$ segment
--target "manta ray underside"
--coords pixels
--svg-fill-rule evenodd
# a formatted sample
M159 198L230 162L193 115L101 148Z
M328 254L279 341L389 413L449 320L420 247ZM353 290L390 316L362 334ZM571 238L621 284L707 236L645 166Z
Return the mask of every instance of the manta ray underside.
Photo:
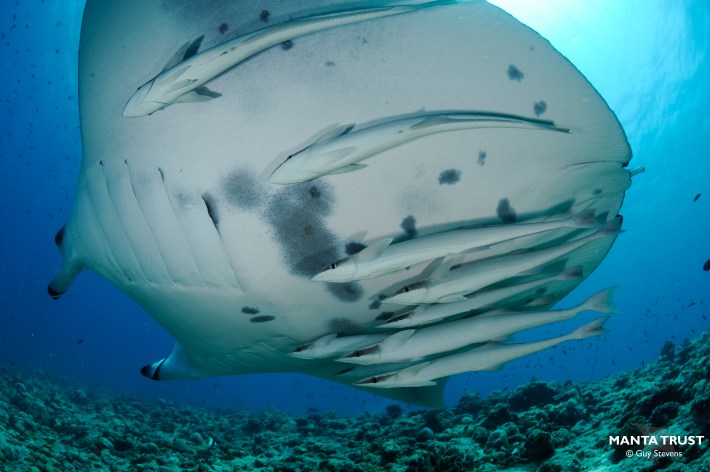
M83 20L79 61L79 87L83 157L72 213L57 239L64 261L48 290L57 299L84 268L98 273L134 299L176 339L176 348L166 359L144 367L143 374L154 379L183 379L257 372L301 372L348 384L409 366L414 362L353 367L334 360L343 355L305 359L289 355L298 347L333 334L345 336L385 332L376 326L413 308L382 302L404 287L463 268L478 251L430 260L370 279L341 283L311 281L325 267L378 241L391 238L392 244L463 228L544 222L591 210L600 227L615 219L631 180L629 147L620 123L588 81L543 38L501 10L485 2L264 1L88 0ZM370 144L379 123L399 123L395 118L455 109L511 117L534 126L515 128L495 125L438 133L385 148L348 172L333 172L306 182L281 186L268 180L279 164L321 138L349 122L366 132L346 135L356 146ZM496 302L492 309L548 309L578 285L602 260L616 237L614 232L534 268L495 279L484 291L550 278L551 282ZM589 235L590 228L560 227L484 247L491 258L555 247ZM431 387L377 389L374 393L417 404L435 406L441 403L446 377ZM552 277L577 267L581 277ZM138 112L124 113L131 99ZM148 96L153 108L140 108Z

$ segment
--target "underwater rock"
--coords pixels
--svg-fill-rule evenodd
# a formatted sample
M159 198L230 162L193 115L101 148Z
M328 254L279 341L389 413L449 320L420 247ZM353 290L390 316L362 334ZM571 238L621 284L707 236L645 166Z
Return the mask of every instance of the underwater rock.
M534 381L530 383L516 388L513 392L509 400L509 404L512 409L518 411L528 409L533 406L543 406L552 402L553 398L557 392L547 382L542 382Z
M424 426L417 434L415 438L416 442L423 442L428 441L432 439L434 439L435 435L431 428L425 427Z
M554 446L553 446L550 433L536 429L533 429L527 435L525 441L525 456L534 461L541 461L552 457L554 453Z
M710 436L710 398L707 360L710 356L710 333L704 333L697 341L665 349L656 363L588 384L577 384L534 381L508 392L495 392L486 397L473 393L464 394L456 407L438 410L410 410L396 403L380 411L351 417L311 409L304 415L290 415L274 410L260 412L214 411L153 401L109 396L82 385L72 385L32 373L0 369L0 392L13 392L0 399L0 462L5 470L28 470L27 463L42 464L45 470L135 470L155 471L188 470L358 471L479 471L518 470L553 471L710 470L707 439L699 446L676 446L683 456L655 462L625 455L629 445L610 445L607 437L670 434ZM74 401L78 391L85 391L87 403ZM14 385L22 378L22 392ZM682 369L676 364L684 357Z
M497 429L490 434L486 443L485 448L495 450L503 450L509 448L508 434L502 429Z

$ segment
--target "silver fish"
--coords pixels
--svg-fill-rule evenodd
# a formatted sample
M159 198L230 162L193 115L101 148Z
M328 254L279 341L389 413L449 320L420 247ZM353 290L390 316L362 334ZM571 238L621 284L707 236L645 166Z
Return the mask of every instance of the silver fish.
M377 326L378 328L393 329L407 328L425 325L443 320L449 317L470 312L474 310L490 309L501 304L509 306L516 306L524 301L532 293L541 296L545 294L548 285L557 282L572 281L583 276L582 270L577 268L567 270L560 274L517 284L484 290L474 293L464 301L438 304L422 304L411 310L393 317L382 324Z
M327 133L304 149L290 156L274 170L269 179L271 183L284 185L304 182L328 175L356 171L366 166L360 162L384 151L433 134L465 130L492 128L514 128L568 133L569 129L557 127L550 121L522 117L508 114L458 110L460 111L426 112L381 120L376 124L353 131L354 123L339 127Z
M443 263L432 275L429 279L406 286L394 295L384 299L382 303L388 303L404 305L412 305L426 303L447 303L465 301L467 295L488 286L550 262L597 239L610 237L619 234L620 221L613 220L602 228L587 236L571 242L549 248L517 254L512 254L488 259L470 264L449 272L453 260Z
M601 327L608 317L602 317L582 326L570 334L537 342L510 344L493 342L467 351L439 358L397 371L367 378L357 382L356 385L377 388L414 387L433 386L435 380L464 372L477 371L497 370L505 363L554 346L566 341L584 339L606 333L608 329Z
M391 244L392 238L377 241L358 253L329 265L325 270L314 276L311 280L323 282L347 282L372 278L398 271L422 262L465 252L474 252L475 258L468 261L488 258L487 251L491 246L502 244L511 240L538 233L560 228L579 228L588 229L598 227L593 210L584 210L570 217L542 222L495 225L466 229L453 230Z
M504 310L496 310L483 314L430 327L400 331L373 345L360 348L338 359L338 361L359 364L377 364L381 363L420 360L428 356L457 349L477 343L503 340L515 333L554 322L571 319L583 311L596 311L603 314L609 314L617 312L611 303L615 288L611 288L595 294L576 307L562 310L511 312Z
M197 54L204 36L182 45L158 75L138 88L126 105L123 111L124 117L138 117L147 115L177 102L196 102L207 101L222 95L207 88L204 84L262 51L289 40L341 26L408 13L434 6L456 3L448 0L418 3L412 0L411 4L343 11L295 19L261 29L225 42Z

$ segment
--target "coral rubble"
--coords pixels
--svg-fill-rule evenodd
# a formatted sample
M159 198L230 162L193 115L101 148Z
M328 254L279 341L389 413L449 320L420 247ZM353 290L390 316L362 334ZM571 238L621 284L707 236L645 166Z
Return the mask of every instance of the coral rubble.
M257 413L202 409L131 398L106 395L41 374L0 368L0 462L4 470L41 471L122 470L129 471L220 471L263 470L282 472L311 471L490 471L505 470L551 472L570 471L710 470L710 456L707 452L710 423L710 332L682 346L665 345L657 362L635 371L622 373L585 385L533 381L508 392L495 392L486 399L475 393L465 394L453 409L405 412L399 405L391 405L379 414L364 413L353 417L312 409L300 417L272 410ZM640 445L628 444L629 437L644 441ZM664 444L669 437L676 438L673 444ZM686 440L695 436L695 445Z

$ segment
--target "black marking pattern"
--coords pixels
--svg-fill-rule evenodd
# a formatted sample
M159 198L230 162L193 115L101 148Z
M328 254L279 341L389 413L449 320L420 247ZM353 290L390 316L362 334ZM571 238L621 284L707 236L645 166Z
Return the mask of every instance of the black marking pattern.
M260 311L258 308L254 307L244 306L243 308L242 306L241 312L245 314L254 315L258 314Z
M541 100L542 101L535 102L533 106L533 110L536 116L538 117L545 113L547 110L547 105L545 101Z
M261 316L256 316L250 319L249 321L253 323L262 323L271 321L275 319L275 317L270 315L259 315Z
M506 72L509 79L514 81L521 82L524 78L525 74L513 64L510 64Z
M416 225L416 220L413 215L409 215L403 219L400 225L401 228L406 232L408 236L412 237L416 236L417 232Z
M255 209L261 204L266 193L264 185L250 172L246 170L238 170L229 175L223 185L223 190L226 196L228 203L243 209Z
M461 171L457 169L448 169L441 172L439 176L438 181L440 185L451 185L455 184L459 182L461 177Z
M496 211L496 213L499 219L506 223L515 223L517 220L517 214L515 210L511 205L508 198L504 198L499 201Z
M477 160L478 165L483 166L485 165L486 158L487 156L487 152L482 150L478 152L478 162Z
M353 255L358 253L367 247L367 246L361 243L352 241L346 244L345 249L346 254L349 255Z

